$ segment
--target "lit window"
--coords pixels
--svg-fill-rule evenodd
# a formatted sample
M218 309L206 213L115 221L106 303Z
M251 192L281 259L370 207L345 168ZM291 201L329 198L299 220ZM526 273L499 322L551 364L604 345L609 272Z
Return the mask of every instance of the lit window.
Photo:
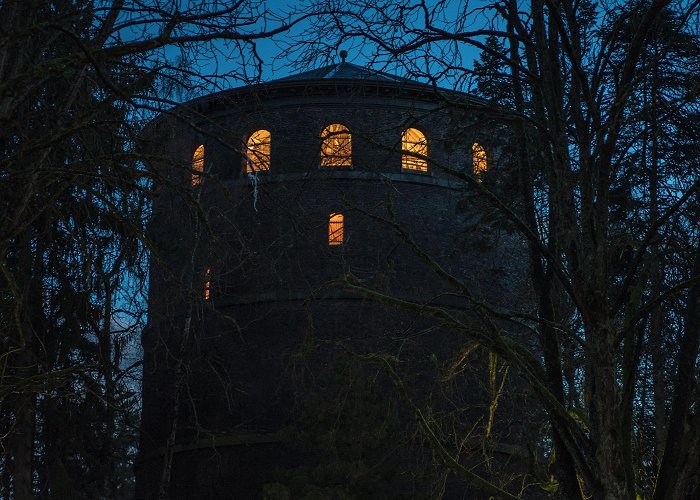
M486 150L479 143L474 143L472 147L473 152L472 163L473 173L476 178L480 180L484 173L488 170L487 155Z
M204 171L204 145L199 145L196 149L193 155L192 160L192 173L191 182L193 186L201 184L202 178L202 174Z
M250 135L246 142L246 172L249 173L261 171L270 171L271 133L267 130L261 129L254 132Z
M211 294L211 268L207 268L204 277L203 293L203 297L206 301L210 300Z
M352 163L351 158L352 154L351 135L348 128L340 124L332 124L323 129L321 136L322 140L321 149L321 167L351 167Z
M402 133L402 169L426 172L428 171L428 145L426 137L420 130L413 128L409 128Z
M344 228L344 218L343 214L338 213L334 213L330 215L328 229L328 244L331 246L337 246L343 244Z

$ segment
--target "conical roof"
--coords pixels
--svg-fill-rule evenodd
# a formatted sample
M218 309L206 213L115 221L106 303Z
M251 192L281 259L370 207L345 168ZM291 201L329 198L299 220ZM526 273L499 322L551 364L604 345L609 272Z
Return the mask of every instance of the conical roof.
M409 79L366 68L345 62L331 65L292 75L272 81L274 82L325 79L340 79L363 80L386 82L409 83L417 83Z

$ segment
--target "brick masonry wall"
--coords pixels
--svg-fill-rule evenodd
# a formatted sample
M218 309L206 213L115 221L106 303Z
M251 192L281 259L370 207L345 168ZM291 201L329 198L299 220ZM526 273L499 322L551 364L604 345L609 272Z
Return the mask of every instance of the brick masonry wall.
M508 166L505 148L497 147L499 128L483 129L476 111L444 106L440 99L418 101L388 94L380 96L355 95L351 92L316 94L309 88L300 96L281 93L252 102L230 95L225 105L187 125L162 122L155 134L157 168L169 179L158 188L150 231L156 244L151 266L150 323L143 336L145 356L141 458L137 471L137 497L152 497L156 488L172 405L172 386L185 318L192 314L192 337L186 348L188 377L183 390L178 440L183 448L176 456L174 497L188 498L186 491L209 492L212 498L231 490L256 497L272 465L298 465L299 457L278 443L250 443L272 435L297 419L296 359L305 346L313 346L313 354L303 360L304 369L320 377L330 368L339 345L360 353L383 352L408 359L407 377L428 373L434 358L446 362L466 340L418 315L369 301L331 282L347 274L379 292L411 302L446 304L454 314L472 322L467 302L408 245L397 226L438 265L465 283L475 297L505 308L523 308L527 301L523 242L509 234L480 233L490 212L481 205L463 206L476 190L448 173L471 171L471 146L476 140L488 148L491 170L484 181L496 190ZM352 132L353 168L320 168L320 131L330 123L343 123ZM419 128L428 136L431 162L429 173L401 172L401 131L408 127ZM271 131L271 171L258 173L255 181L244 173L242 145L247 135L260 127ZM193 151L202 142L205 146L206 173L200 186L191 187L189 165ZM189 444L202 442L212 436L249 436L240 445L185 451ZM344 245L328 246L328 215L338 212L345 214ZM472 389L459 391L461 400L474 403L484 399L476 381L461 381ZM206 268L211 268L211 300L199 301ZM415 392L426 397L435 374L423 377ZM199 466L215 457L216 466Z

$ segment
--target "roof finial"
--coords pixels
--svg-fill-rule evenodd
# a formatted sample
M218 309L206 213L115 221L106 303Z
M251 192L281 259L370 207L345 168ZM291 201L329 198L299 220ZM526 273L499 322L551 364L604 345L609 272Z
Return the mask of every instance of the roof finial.
M346 58L348 54L349 53L345 50L341 50L339 54L342 60L342 63L344 63L346 62Z

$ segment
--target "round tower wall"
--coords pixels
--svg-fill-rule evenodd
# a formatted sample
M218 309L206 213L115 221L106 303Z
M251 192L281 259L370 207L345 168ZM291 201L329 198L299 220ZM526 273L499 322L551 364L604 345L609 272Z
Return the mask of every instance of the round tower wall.
M176 491L236 491L255 496L270 478L264 469L292 466L301 459L280 441L280 431L298 420L300 387L334 391L324 382L341 352L362 356L385 354L408 360L405 369L419 399L429 398L436 363L445 363L467 341L442 321L423 316L420 305L441 307L465 323L475 321L470 302L448 275L461 282L475 300L506 308L526 302L527 282L511 278L524 275L524 245L509 234L489 234L490 243L475 246L470 235L490 214L484 206L464 207L464 201L479 188L463 178L471 173L473 142L487 146L491 169L481 181L494 184L503 158L493 139L497 131L480 129L478 112L436 98L354 93L352 86L321 92L309 85L302 94L230 95L218 107L210 103L205 117L194 115L187 124L168 122L160 125L163 158L158 162L166 180L159 189L150 230L156 245L151 267L150 322L144 333L144 401L138 495L149 498L155 490L165 446L171 431L173 405L178 404L175 465L182 472L170 481ZM352 133L352 167L320 167L321 129L332 123L344 124ZM410 172L401 169L401 132L412 126L424 132L429 142L429 172ZM246 174L243 143L249 134L258 128L271 131L270 171ZM333 213L344 214L343 244L329 246L328 221ZM200 183L191 186L193 152L200 143L205 146L205 171ZM459 399L475 406L486 397L470 374L472 390L460 393ZM216 462L216 472L183 466L203 453ZM372 298L348 285L372 289Z

